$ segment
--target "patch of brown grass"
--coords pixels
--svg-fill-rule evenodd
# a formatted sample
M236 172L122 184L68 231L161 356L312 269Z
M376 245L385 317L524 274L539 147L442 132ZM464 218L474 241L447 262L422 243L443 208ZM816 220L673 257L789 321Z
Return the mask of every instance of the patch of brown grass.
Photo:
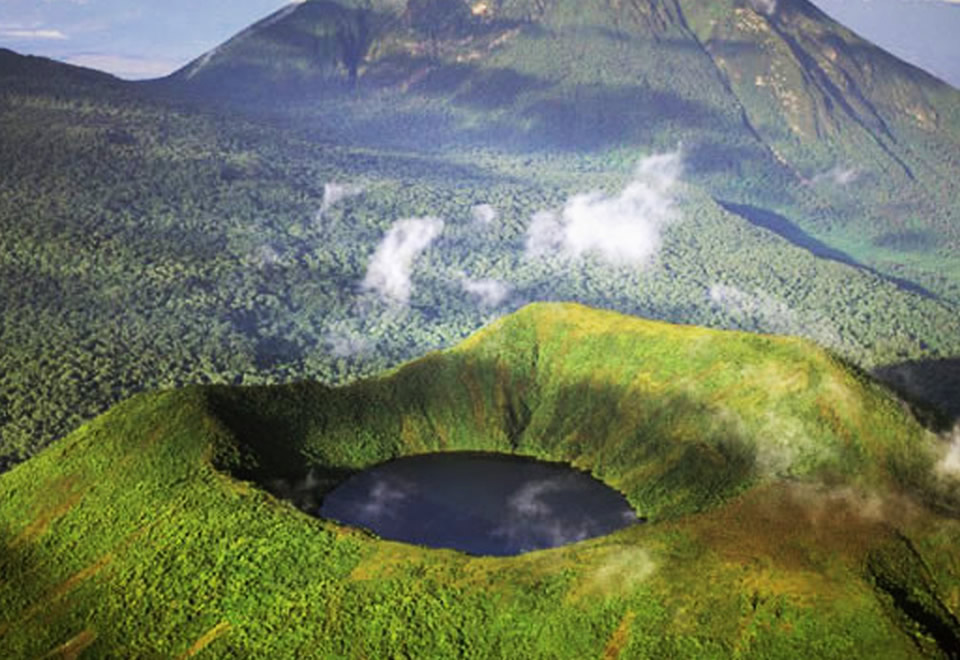
M14 548L35 540L45 533L52 523L61 518L73 508L82 498L85 492L79 479L73 475L55 479L45 491L43 497L36 503L32 516L32 521L9 543L9 547Z
M197 640L182 654L178 656L178 660L183 660L195 656L220 637L228 632L231 628L231 623L223 621L213 627Z
M893 527L910 513L902 502L858 492L848 488L837 488L789 482L778 482L754 490L718 510L691 519L692 531L724 561L744 563L770 557L779 567L800 570L818 570L819 564L814 558L830 553L858 561L875 542L889 536Z
M417 562L423 562L425 550L416 546L410 545L400 542L382 540L376 544L376 550L374 554L366 558L356 566L349 576L351 580L364 581L388 578L402 572L405 567Z
M622 650L629 638L630 628L635 615L633 611L628 610L622 618L618 626L614 631L604 650L603 656L604 660L615 660L619 658Z
M61 660L75 660L80 657L83 651L93 644L97 638L96 633L90 629L85 629L63 644L54 649L44 656L44 658L57 658Z

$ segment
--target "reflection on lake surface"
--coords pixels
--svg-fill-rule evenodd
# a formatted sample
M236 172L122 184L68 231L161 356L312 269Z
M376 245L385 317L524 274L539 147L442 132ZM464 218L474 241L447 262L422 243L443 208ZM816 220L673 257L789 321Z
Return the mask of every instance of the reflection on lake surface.
M498 454L446 453L402 458L356 474L327 495L319 512L323 517L368 528L384 538L435 547L452 548L478 555L513 555L539 549L555 547L598 536L640 522L624 497L589 475L563 465Z

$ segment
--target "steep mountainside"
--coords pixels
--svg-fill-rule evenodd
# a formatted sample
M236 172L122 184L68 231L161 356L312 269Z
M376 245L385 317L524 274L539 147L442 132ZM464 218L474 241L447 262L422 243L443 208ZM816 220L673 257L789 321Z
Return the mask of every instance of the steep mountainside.
M673 326L570 305L534 305L497 322L455 348L427 356L395 371L339 390L309 383L271 388L208 387L139 395L0 478L0 654L9 658L85 652L97 656L191 655L203 649L211 657L382 657L391 653L423 657L777 657L949 657L960 641L960 567L952 550L960 539L960 481L945 444L915 422L888 391L807 341ZM295 504L309 509L336 483L357 470L400 455L479 449L569 462L622 491L648 522L592 541L511 558L485 558L394 543L309 515L266 491L298 494Z
M853 28L864 37L880 45L886 50L920 67L956 87L960 88L960 62L954 36L960 29L960 7L950 0L911 4L906 12L901 0L873 0L868 3L851 3L844 0L813 0L816 5L838 21Z
M635 148L660 149L681 142L690 148L690 161L718 199L783 214L828 243L892 275L913 280L960 301L960 227L956 170L960 167L960 92L877 48L837 24L805 0L633 0L526 0L465 3L461 0L393 2L316 0L285 8L184 68L163 84L192 94L233 100L302 122L324 136L371 144L400 144L407 148L483 146L501 149L565 150L599 153Z

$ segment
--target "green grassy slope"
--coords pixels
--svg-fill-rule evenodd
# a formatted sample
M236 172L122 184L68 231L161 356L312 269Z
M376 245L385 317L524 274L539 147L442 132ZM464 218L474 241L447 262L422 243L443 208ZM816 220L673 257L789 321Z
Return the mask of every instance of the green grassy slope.
M942 447L907 415L889 392L805 341L652 323L573 305L533 305L494 324L453 349L430 355L379 378L336 389L308 383L268 388L194 388L136 396L0 478L0 653L9 658L85 651L92 655L184 657L203 650L208 656L384 657L391 654L438 657L797 657L937 657L959 640L960 570L948 549L960 539L960 525L931 511L957 511L956 483L934 477L933 466ZM624 492L650 523L585 543L514 558L481 558L389 542L304 514L264 491L313 469L322 482L398 455L461 449L509 452L571 462Z

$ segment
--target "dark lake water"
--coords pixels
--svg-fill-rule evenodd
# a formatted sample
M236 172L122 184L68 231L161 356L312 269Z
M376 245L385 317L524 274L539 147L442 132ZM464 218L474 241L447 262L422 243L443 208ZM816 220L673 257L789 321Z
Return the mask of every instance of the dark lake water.
M325 497L319 515L342 522L368 528L384 538L440 548L453 548L477 555L513 555L539 549L555 547L606 534L641 521L623 496L587 474L561 464L542 462L505 455L466 453L445 453L402 458L353 475Z

